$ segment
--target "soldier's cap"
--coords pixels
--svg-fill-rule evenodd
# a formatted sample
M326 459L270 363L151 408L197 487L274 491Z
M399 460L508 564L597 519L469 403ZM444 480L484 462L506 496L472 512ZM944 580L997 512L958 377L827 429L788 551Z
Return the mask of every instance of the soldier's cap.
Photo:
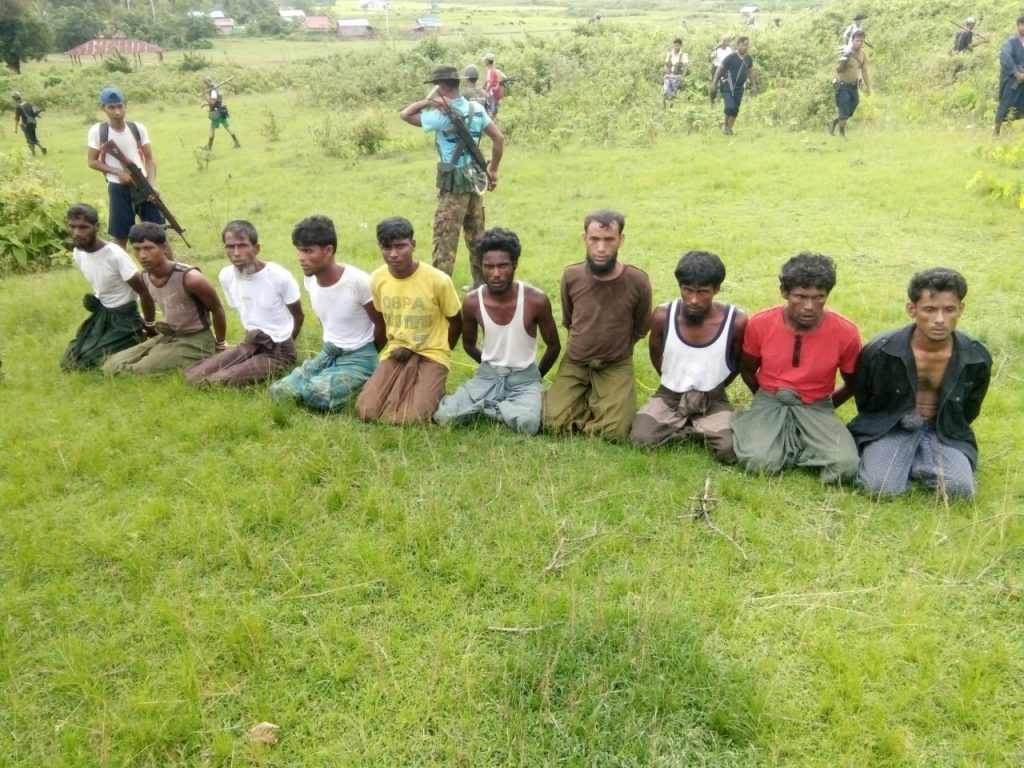
M99 102L101 106L120 104L125 104L125 99L123 94L119 89L109 86L102 89L99 94Z
M976 23L976 18L972 16L968 17L965 21L965 25L968 26L974 26Z
M11 96L12 100L18 101L22 100L22 97L20 93L16 91L12 91Z
M854 31L851 35L851 39L858 38L862 39L866 38L866 34L864 30L860 29Z
M867 14L862 12L860 13L859 13L853 17L853 21L862 21L868 18Z
M465 67L463 71L463 77L468 80L475 80L479 78L479 70L475 65L471 64Z
M212 78L208 76L204 76L202 79L204 83L211 83L212 85L213 81Z
M458 71L454 66L446 65L440 65L433 68L429 78L424 82L430 84L434 84L441 81L452 80L460 81L461 77Z
M496 59L493 53L487 53L483 58L485 62L492 62Z

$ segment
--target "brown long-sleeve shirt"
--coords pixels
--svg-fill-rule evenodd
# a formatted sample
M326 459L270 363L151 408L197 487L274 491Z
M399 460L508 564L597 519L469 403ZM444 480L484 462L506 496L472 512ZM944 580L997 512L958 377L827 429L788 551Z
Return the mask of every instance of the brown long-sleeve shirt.
M634 344L648 333L652 304L652 289L648 276L640 269L626 265L619 276L611 280L599 280L590 273L584 261L565 268L561 282L561 294L563 325L570 330L567 351L568 360L585 365L596 360L606 363L614 363L631 356Z

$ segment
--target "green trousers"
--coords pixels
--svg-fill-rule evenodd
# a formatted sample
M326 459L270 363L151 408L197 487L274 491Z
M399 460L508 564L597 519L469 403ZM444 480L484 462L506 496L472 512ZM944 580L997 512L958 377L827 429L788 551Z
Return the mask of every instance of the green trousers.
M544 397L544 423L547 429L557 433L574 431L616 439L627 437L636 411L636 399L634 369L632 358L605 365L596 362L591 365L576 363L563 357L551 387Z
M195 333L180 335L158 335L109 357L103 367L104 372L108 374L123 374L145 375L184 367L214 354L215 346L213 334L208 328Z

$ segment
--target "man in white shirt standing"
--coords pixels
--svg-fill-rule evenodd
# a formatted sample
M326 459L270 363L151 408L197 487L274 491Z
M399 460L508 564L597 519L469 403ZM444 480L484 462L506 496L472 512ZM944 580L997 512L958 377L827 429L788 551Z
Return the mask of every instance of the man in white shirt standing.
M327 217L318 215L303 219L293 228L292 237L312 306L323 327L323 348L317 356L307 361L270 387L270 394L276 400L293 400L313 410L333 412L341 408L367 381L378 365L378 352L384 345L386 339L383 318L374 306L368 274L354 266L336 262L337 236L333 222Z
M140 199L140 193L133 187L130 175L120 161L101 148L108 140L113 141L124 156L140 167L150 184L155 188L157 168L145 126L125 119L126 104L124 94L115 87L105 87L100 91L99 103L106 115L107 122L96 123L89 129L87 141L87 161L89 168L104 174L108 185L109 211L108 232L117 244L124 248L131 227L138 217L140 221L164 224L164 217L155 204L147 199Z
M228 305L238 310L246 335L237 347L226 349L187 368L184 373L186 380L194 384L207 383L241 387L265 381L293 365L296 359L295 339L301 330L304 318L298 285L292 274L276 263L259 260L260 248L257 229L245 219L228 222L221 234L225 253L231 264L222 269L219 278Z
M67 210L68 230L74 246L72 258L92 288L93 293L84 295L83 304L90 314L66 349L61 362L62 370L84 369L99 366L109 355L136 345L143 337L143 330L147 336L155 335L155 305L135 263L121 247L98 238L98 212L87 204L75 204ZM139 314L137 299L141 299L145 322Z

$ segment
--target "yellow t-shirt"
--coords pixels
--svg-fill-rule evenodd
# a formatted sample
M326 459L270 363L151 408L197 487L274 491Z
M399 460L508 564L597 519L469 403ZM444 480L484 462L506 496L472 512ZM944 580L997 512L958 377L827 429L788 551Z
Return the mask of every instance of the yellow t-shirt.
M387 343L380 355L381 360L388 359L395 348L403 347L450 368L451 351L448 345L449 318L460 313L461 304L449 276L428 264L419 261L416 271L409 278L397 279L391 275L386 265L380 267L371 274L370 281L374 305L383 316L386 325Z

